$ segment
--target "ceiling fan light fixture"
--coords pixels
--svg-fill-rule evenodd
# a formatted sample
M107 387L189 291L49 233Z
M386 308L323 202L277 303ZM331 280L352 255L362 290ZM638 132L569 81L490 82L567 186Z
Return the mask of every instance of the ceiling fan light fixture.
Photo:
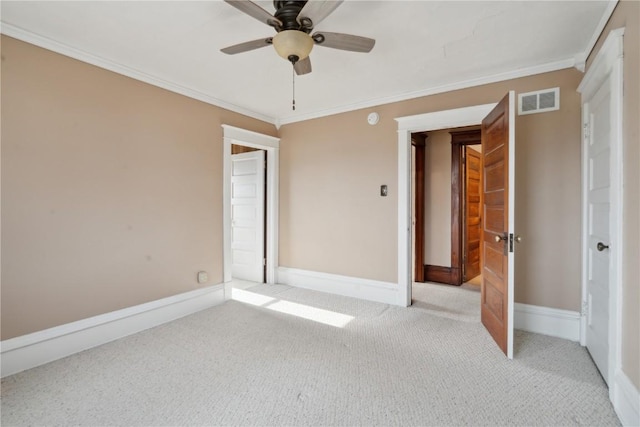
M278 55L287 60L294 62L291 58L293 57L298 58L294 61L299 61L308 57L313 47L314 42L311 36L304 32L297 30L285 30L280 32L273 38L272 43Z

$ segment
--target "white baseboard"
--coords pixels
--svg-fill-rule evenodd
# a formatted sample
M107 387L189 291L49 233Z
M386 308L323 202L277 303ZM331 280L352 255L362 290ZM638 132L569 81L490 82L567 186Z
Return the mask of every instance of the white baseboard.
M285 284L290 286L302 288L345 296L394 305L399 305L398 297L399 293L398 285L393 283L353 277L297 269L285 267L278 267L278 283Z
M567 339L576 342L580 340L580 313L572 311L550 308L519 303L515 303L514 310L514 325L516 329Z
M0 342L1 377L5 377L76 353L159 325L220 304L226 300L227 286L219 284L115 311L6 340Z
M614 408L623 426L640 426L640 394L628 377L622 371L618 370L614 376L614 382L611 395Z
M227 301L232 299L233 289L233 282L229 281L224 283L224 300Z

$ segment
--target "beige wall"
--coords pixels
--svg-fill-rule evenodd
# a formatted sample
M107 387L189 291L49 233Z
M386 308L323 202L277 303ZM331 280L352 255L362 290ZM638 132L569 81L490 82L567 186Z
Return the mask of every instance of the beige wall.
M281 146L280 175L280 265L322 272L396 282L395 266L397 255L396 229L397 205L397 174L392 164L396 158L396 145L388 142L387 125L370 126L365 123L368 112L357 112L283 126L280 130ZM389 193L387 197L380 197L380 186L384 184L388 185Z
M436 266L451 267L451 140L450 129L441 131L429 132L425 147L425 217L424 264Z
M625 27L624 40L624 52L623 135L623 236L622 319L622 360L623 370L638 389L640 389L640 309L640 262L640 178L640 119L640 78L640 3L636 1L620 1L588 60L588 67L592 64L593 60L610 31L617 28Z
M222 281L222 123L275 135L275 127L33 46L2 35L2 117L2 267L2 340L217 283ZM209 271L209 283L200 286L195 279L197 270Z
M280 264L289 267L393 282L397 282L397 123L393 118L499 101L511 89L524 92L559 86L561 90L561 107L559 111L517 117L516 184L516 229L525 239L516 258L516 301L531 304L578 311L580 307L580 100L576 90L583 74L574 69L559 71L405 101L286 125L281 128L281 205ZM378 126L367 125L366 117L371 111L377 111L381 118ZM389 184L389 198L379 198L379 184Z

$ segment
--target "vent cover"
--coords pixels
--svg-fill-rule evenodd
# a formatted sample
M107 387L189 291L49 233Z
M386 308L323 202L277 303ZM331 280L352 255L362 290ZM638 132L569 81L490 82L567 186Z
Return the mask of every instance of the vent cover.
M556 88L546 89L533 92L523 93L518 95L518 111L519 115L538 113L557 110L559 109L559 87Z

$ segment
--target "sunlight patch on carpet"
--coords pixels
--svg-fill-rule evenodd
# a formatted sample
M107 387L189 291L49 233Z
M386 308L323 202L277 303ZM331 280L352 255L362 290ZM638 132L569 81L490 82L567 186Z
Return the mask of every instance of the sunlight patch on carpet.
M306 305L278 299L240 289L233 289L232 295L232 299L244 303L269 309L278 312L302 318L324 324L335 327L342 328L355 318L352 316Z

